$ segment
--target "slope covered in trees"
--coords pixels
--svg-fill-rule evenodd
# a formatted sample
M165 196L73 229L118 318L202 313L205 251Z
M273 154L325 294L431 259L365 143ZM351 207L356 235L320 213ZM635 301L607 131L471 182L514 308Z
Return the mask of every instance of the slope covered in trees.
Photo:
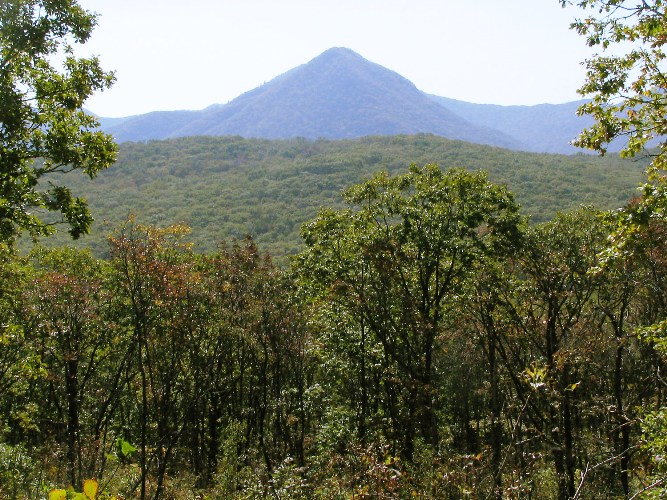
M163 225L181 221L193 228L193 239L200 251L213 251L220 240L249 234L276 258L295 252L302 247L299 233L301 224L314 216L321 206L339 206L341 192L345 187L369 177L381 169L395 174L411 163L435 163L444 168L463 167L471 171L486 170L494 182L506 184L516 196L524 213L537 222L548 220L558 211L590 203L605 209L619 208L634 196L644 163L624 161L612 156L601 158L585 155L570 156L523 153L453 141L429 135L416 136L374 137L343 141L308 141L303 139L272 141L255 139L200 137L122 144L117 163L93 182L67 175L66 181L86 196L96 217L92 235L84 239L83 244L94 247L99 256L105 252L105 233L134 212L142 222ZM56 242L65 243L62 235Z
M54 92L43 108L20 107L33 96L13 70L19 53L3 50L3 88L16 114L3 124L5 187L18 204L3 200L8 230L0 232L0 493L7 498L363 498L663 498L667 489L666 445L667 257L664 71L665 7L659 1L581 0L579 6L604 14L576 24L592 45L632 41L645 45L624 55L591 59L586 88L596 96L584 108L597 119L579 141L602 152L615 137L627 140L623 156L636 157L652 137L659 141L639 198L625 205L624 181L638 177L641 162L519 154L422 136L362 139L348 142L308 141L185 140L131 145L120 168L107 171L98 199L111 198L115 187L162 201L146 217L172 218L171 203L203 212L191 189L174 198L179 183L191 180L211 200L253 203L282 214L308 213L297 255L281 269L249 237L217 245L215 251L193 251L187 225L143 225L132 216L114 225L101 260L82 250L37 248L24 257L14 252L13 235L37 223L37 234L49 229L26 209L35 206L61 212L77 237L90 222L85 205L56 184L41 192L36 180L61 181L56 172L70 166L91 175L106 165L93 152L108 160L115 150L80 110L81 94ZM72 1L24 1L0 6L1 19L28 21L1 32L3 42L36 30L48 50L75 25L74 38L84 39L95 20ZM35 99L67 80L39 59L29 77L55 77L35 85ZM85 93L92 73L109 83L95 61L68 61ZM531 226L509 187L512 182L543 211ZM588 207L552 214L546 192L564 209L587 200L624 208L610 212ZM21 154L49 138L59 145L42 165ZM583 170L601 189L582 181L565 183L560 175ZM439 154L448 168L412 162ZM327 193L316 213L309 214L312 193ZM341 182L347 183L341 199L326 202ZM259 211L240 218L260 222Z
M114 229L104 261L76 249L37 250L26 258L2 254L0 309L2 314L0 494L13 498L40 498L48 488L80 487L85 478L96 477L103 493L142 498L348 498L352 497L619 498L655 488L663 478L647 457L641 424L651 425L649 411L665 399L664 362L652 345L641 342L632 332L666 316L665 224L655 220L641 233L639 251L610 258L600 267L600 257L616 224L613 216L589 208L562 214L538 225L526 225L511 192L490 182L486 174L415 165L393 176L379 174L346 190L340 208L324 208L303 227L304 249L283 272L249 239L231 242L208 254L192 252L186 226L144 226L131 218Z

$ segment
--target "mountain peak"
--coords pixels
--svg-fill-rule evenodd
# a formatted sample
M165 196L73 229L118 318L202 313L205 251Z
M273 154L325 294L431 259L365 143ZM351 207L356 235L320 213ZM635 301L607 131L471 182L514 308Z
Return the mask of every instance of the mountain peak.
M314 58L311 62L319 60L331 59L336 58L355 59L363 61L366 61L361 55L351 49L344 47L333 47L326 50L319 55Z
M161 130L160 138L196 135L236 135L274 139L295 137L340 139L374 135L387 135L429 133L445 137L512 148L518 146L518 142L501 131L475 125L429 98L407 79L393 71L370 61L347 47L334 47L326 50L308 62L291 70L221 106L211 107L195 114L179 116L177 122L154 124L159 117L141 117L122 124L123 130L116 134L119 140L153 138L155 129ZM148 132L151 136L131 136L135 125Z

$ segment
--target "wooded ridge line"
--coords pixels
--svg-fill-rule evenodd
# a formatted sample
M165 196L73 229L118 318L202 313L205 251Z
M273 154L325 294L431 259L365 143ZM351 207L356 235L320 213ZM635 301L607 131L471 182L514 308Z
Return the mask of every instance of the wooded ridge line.
M221 240L252 235L259 244L279 260L303 248L299 233L302 224L314 216L321 206L340 207L342 190L383 170L393 174L403 171L411 164L436 164L443 168L462 167L472 171L486 170L494 182L507 185L533 223L547 221L560 211L576 208L583 204L605 209L619 208L634 196L647 160L622 160L618 156L562 155L527 153L451 140L431 135L413 135L340 140L311 140L301 139L271 140L234 137L190 137L159 141L121 143L117 162L91 182L85 175L70 174L51 178L50 182L65 183L88 200L95 219L91 233L74 243L95 249L97 256L106 253L106 234L131 213L146 223L164 225L183 222L192 228L191 237L199 251L213 251ZM49 238L48 244L72 244L63 231Z

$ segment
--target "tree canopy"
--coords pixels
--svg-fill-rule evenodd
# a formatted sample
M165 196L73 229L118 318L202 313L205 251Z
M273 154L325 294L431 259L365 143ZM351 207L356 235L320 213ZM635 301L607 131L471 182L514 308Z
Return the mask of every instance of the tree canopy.
M73 195L68 188L40 182L47 173L80 170L92 178L101 170L112 164L116 155L116 147L111 137L97 130L98 120L82 109L86 99L96 91L108 88L114 81L113 74L102 70L97 57L76 58L73 46L87 42L96 23L95 15L82 9L75 0L19 0L0 3L0 239L8 241L25 229L33 236L50 234L52 222L44 222L41 212L51 211L59 213L62 221L68 224L70 233L74 239L87 232L92 220L85 201ZM56 61L61 61L62 67L58 70Z
M664 138L667 127L667 110L664 45L667 41L667 21L664 2L660 0L636 2L632 0L560 0L562 5L576 4L589 15L575 21L571 27L585 37L588 46L603 50L584 62L587 69L586 81L579 91L583 96L592 96L591 100L579 109L579 114L590 114L595 120L595 124L581 133L574 144L605 153L610 142L617 138L625 138L622 155L634 156L646 147L652 139L657 139L659 152L653 162L654 168L667 169L667 143Z
M630 157L646 153L651 157L648 173L648 182L643 185L639 199L614 214L615 229L610 236L611 245L606 252L603 268L629 271L637 261L652 266L664 247L662 238L667 210L667 135L667 84L664 46L667 42L667 5L661 0L644 0L640 2L625 0L583 0L576 2L561 0L562 5L575 3L590 15L573 23L572 27L585 37L589 46L601 48L603 52L586 61L587 79L579 92L592 96L592 100L580 108L579 112L592 115L595 120L594 126L583 131L576 143L604 154L611 140L620 138L624 140L623 156ZM663 495L667 474L664 464L664 436L667 429L667 407L660 403L653 406L645 405L641 418L644 435L644 447L653 462L652 482L645 490L651 490L660 486L655 495ZM664 318L664 308L655 305L651 310L660 312L646 315L638 331L665 358L664 344L667 337L667 323ZM654 297L661 297L664 286L658 273L645 278L647 283L658 282L651 292ZM623 322L611 315L617 335ZM627 476L624 481L627 493Z
M20 232L48 233L50 225L30 213L33 208L59 211L74 237L87 229L90 217L84 204L64 188L40 185L58 173L77 169L91 177L114 158L114 145L81 110L86 94L111 83L113 76L100 70L96 60L75 60L66 41L84 42L96 20L71 1L0 3L3 39L0 121L3 144L0 160L0 396L0 497L18 498L80 498L260 498L615 498L664 497L666 480L667 383L667 232L663 148L659 148L642 198L620 211L601 212L589 206L528 226L509 188L491 183L486 173L411 164L407 172L381 171L368 180L351 184L341 199L302 227L305 248L284 272L261 253L252 238L220 244L212 255L194 252L186 225L150 226L129 218L110 235L105 261L75 249L35 249L25 257L4 244ZM657 123L663 93L644 93L647 102L630 104L627 87L607 84L603 73L588 73L599 99L581 111L601 112L598 123L581 138L602 153L608 140L627 134L627 156L649 135L660 141L664 135ZM589 0L579 5L599 11L600 17L575 24L603 48L626 41L660 47L665 11L659 0L631 8L622 1ZM319 141L290 168L247 169L249 185L274 176L282 189L298 177L309 180L302 193L335 189L321 175L346 170L345 162L319 156L326 144ZM139 185L153 172L167 172L177 182L180 165L146 144L146 161L166 170L145 171L133 181ZM218 144L249 157L270 157L253 143L232 138ZM295 159L303 141L268 143L263 146ZM362 148L353 167L383 163L382 151ZM206 150L197 171L211 185L217 157ZM170 142L183 155L202 147L200 140ZM409 154L407 138L382 141L386 152L393 143ZM622 75L623 59L597 61ZM265 182L261 198L285 200ZM61 74L49 65L60 54L67 61ZM496 156L493 161L517 170L511 156ZM652 11L659 26L650 31L647 24ZM637 123L623 122L648 107ZM642 74L627 66L627 80ZM662 57L645 49L657 66ZM632 28L648 35L633 40ZM449 140L444 150L462 146Z

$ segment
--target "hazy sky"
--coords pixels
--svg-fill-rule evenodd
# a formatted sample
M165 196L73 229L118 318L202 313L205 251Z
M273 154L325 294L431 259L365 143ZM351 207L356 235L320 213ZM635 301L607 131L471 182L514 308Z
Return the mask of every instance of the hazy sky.
M590 53L582 38L569 28L570 21L583 13L575 7L562 9L556 0L163 0L80 0L80 5L101 15L91 40L77 51L78 56L99 55L105 69L116 70L117 81L113 88L91 98L86 105L91 111L106 117L124 116L158 110L199 109L215 103L224 103L298 65L306 63L330 47L345 47L408 78L422 91L476 103L517 104L560 103L578 99L577 88L583 83L584 69L580 64Z

